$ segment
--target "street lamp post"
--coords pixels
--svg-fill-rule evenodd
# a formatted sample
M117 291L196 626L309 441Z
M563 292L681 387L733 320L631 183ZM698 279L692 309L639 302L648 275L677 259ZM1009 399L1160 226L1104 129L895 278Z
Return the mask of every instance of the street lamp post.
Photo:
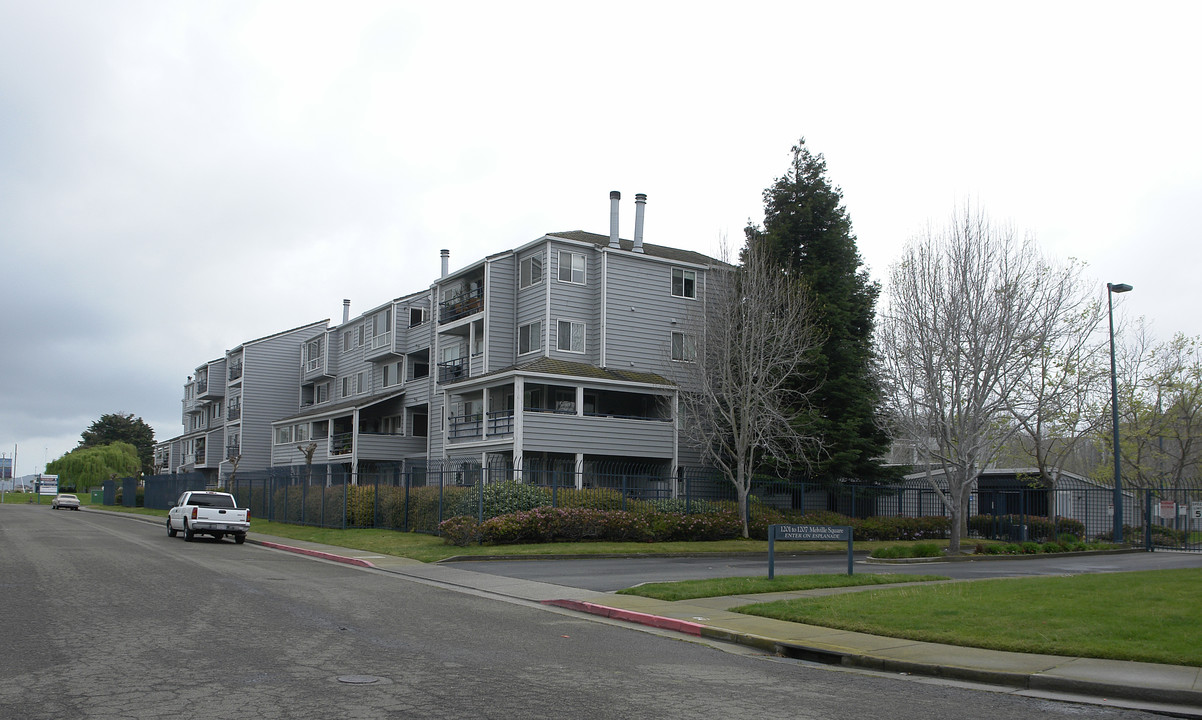
M1119 426L1116 361L1113 312L1113 293L1126 293L1133 289L1131 285L1119 283L1107 283L1109 316L1110 361L1111 365L1113 453L1114 470L1113 529L1113 541L1120 544L1123 540L1123 499L1120 463Z

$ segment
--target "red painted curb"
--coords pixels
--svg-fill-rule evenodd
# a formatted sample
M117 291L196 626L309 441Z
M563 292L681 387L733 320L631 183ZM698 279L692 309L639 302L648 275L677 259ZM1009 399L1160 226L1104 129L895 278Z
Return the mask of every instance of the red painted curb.
M305 549L272 542L260 541L258 544L268 547L333 561L362 567L375 568L376 566L368 561L359 559L342 556L324 552Z
M628 622L632 622L662 629L674 631L701 637L703 625L693 622L627 610L619 609L578 600L544 600L545 604L607 617Z

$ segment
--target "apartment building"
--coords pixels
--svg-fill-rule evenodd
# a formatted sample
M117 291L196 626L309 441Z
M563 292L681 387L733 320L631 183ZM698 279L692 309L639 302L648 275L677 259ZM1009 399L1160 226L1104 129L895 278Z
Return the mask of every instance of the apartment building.
M699 463L696 450L680 446L673 364L690 361L697 341L686 332L685 318L697 315L712 259L697 253L642 242L644 195L637 196L634 239L617 237L619 193L612 193L610 236L577 231L547 234L524 245L489 256L451 272L448 250L442 251L442 275L426 290L397 298L351 319L344 303L343 323L308 339L299 357L302 369L299 410L274 422L273 466L307 463L341 462L352 472L432 465L512 471L565 470L579 475L607 463L637 464L662 477L683 463Z
M449 252L442 250L440 276L426 288L390 300L353 317L345 300L341 324L316 323L240 346L198 369L185 387L185 434L166 443L164 468L211 471L224 478L232 468L227 458L240 454L240 469L304 465L340 463L353 475L388 469L428 467L488 468L497 473L563 471L580 475L607 464L635 465L662 477L701 460L695 448L681 447L675 369L693 358L697 342L686 321L699 315L708 275L716 260L698 253L643 242L645 195L636 196L634 239L618 238L619 193L610 193L610 235L576 231L551 233L451 271ZM201 375L229 377L221 391L200 384ZM272 363L252 366L250 359L269 355Z
M202 363L188 378L183 388L182 411L183 434L155 445L154 464L158 473L200 472L213 484L234 470L234 461L242 468L262 469L271 463L271 421L295 409L299 372L294 359L301 340L329 326L328 319L243 343L228 351L221 358Z

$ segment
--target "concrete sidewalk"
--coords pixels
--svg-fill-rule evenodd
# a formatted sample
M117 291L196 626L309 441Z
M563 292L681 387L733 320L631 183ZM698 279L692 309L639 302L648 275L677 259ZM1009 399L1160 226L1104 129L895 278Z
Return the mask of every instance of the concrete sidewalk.
M286 539L275 540L249 539L250 543L380 570L440 585L544 604L715 640L741 644L788 657L830 664L974 682L1013 688L1032 695L1081 696L1188 717L1202 718L1202 668L995 651L884 637L751 616L729 611L732 607L773 600L810 596L831 591L815 591L709 598L674 602L586 590L461 570L450 564L428 564L414 560Z

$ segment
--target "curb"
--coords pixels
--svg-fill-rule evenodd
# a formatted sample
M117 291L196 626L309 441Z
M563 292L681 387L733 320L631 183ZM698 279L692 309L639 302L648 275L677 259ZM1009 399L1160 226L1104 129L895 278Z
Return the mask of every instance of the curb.
M703 636L706 626L693 622L632 611L619 609L579 600L543 600L541 604L554 606L620 620L683 633L699 637Z
M266 547L318 558L350 565L374 569L378 567L369 561L313 550L266 541L248 539L248 542Z

